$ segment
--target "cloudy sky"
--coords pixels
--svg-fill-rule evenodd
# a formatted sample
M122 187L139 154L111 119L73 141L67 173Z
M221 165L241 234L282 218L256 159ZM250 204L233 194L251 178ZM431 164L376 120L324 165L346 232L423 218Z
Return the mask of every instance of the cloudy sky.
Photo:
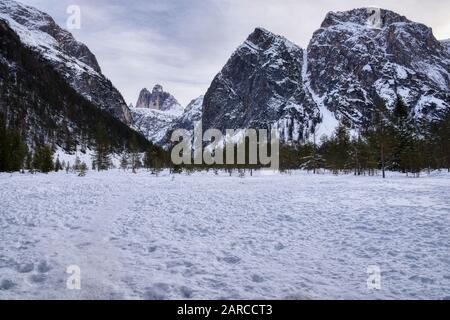
M283 36L305 48L313 32L319 27L327 12L344 10L374 5L395 11L415 21L423 23L433 28L435 36L439 39L450 39L450 1L444 0L375 0L339 0L174 0L21 0L21 2L31 5L52 15L61 26L65 27L68 16L66 10L69 5L78 5L81 9L81 30L71 30L77 39L85 43L97 57L104 73L123 94L128 103L135 103L140 89L144 87L152 88L155 83L160 83L184 105L194 98L205 93L213 78L225 63L231 54L258 25Z

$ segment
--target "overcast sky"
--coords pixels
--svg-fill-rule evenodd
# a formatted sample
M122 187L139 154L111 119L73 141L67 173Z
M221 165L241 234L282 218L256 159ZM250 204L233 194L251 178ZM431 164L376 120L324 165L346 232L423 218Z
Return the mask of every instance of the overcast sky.
M433 28L435 36L439 39L450 39L450 1L446 0L385 0L368 1L360 0L232 0L21 0L21 2L31 5L52 15L58 23L65 28L68 15L66 11L69 5L79 5L81 9L81 30L70 30L80 42L84 42L96 56L103 72L123 94L128 103L135 104L140 90L144 87L152 88L158 82L184 105L198 96L205 93L214 77L223 66L231 54L258 25L283 36L305 48L314 32L319 27L328 11L339 11L374 5L395 11L415 21L423 23Z

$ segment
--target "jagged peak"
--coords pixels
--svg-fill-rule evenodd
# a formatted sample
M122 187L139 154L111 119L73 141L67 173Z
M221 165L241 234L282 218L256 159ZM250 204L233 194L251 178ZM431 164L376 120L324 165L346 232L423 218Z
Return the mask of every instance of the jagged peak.
M158 84L157 84L155 85L154 85L152 90L151 91L146 87L141 90L141 94L154 94L160 92L164 92L164 89L162 85Z
M374 13L371 11L377 7L365 7L361 8L358 8L346 11L332 11L327 14L320 28L325 28L336 25L346 23L351 23L362 26L368 26L368 18ZM381 17L383 21L383 27L387 27L395 23L413 23L404 16L390 10L380 8L381 10Z
M284 47L290 52L295 51L300 51L302 50L299 46L282 36L274 33L262 27L256 27L255 29L248 37L242 45L238 47L237 52L238 52L244 49L246 50L250 50L250 52L265 51L275 46Z
M152 91L153 93L158 92L164 92L163 87L162 85L158 84L157 84L153 87Z

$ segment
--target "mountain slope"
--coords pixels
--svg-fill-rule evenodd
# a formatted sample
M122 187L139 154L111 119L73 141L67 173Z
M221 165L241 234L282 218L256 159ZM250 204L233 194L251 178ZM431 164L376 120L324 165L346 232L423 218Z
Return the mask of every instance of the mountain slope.
M442 40L440 41L443 46L447 48L447 50L449 53L450 55L450 39L445 39L447 40Z
M222 130L229 129L252 128L267 128L274 125L278 127L286 140L295 140L307 138L311 128L320 118L319 110L306 90L302 78L303 50L286 39L261 28L257 28L235 52L218 75L214 79L204 98L203 109L203 129L214 128Z
M124 123L105 110L99 108L74 89L60 74L49 61L21 42L21 38L10 28L8 23L0 19L0 116L5 120L7 127L19 129L28 144L32 149L37 145L49 144L60 147L68 153L72 152L79 146L91 148L95 145L97 129L101 126L105 129L113 149L120 150L135 136L138 144L141 149L152 147L152 144L139 134L131 129Z
M0 0L0 19L6 20L9 25L19 36L22 43L37 53L40 57L54 68L75 90L101 109L106 110L125 123L131 124L131 117L127 106L122 96L107 78L103 75L95 57L86 46L75 40L71 34L58 26L50 16L33 8L11 0Z

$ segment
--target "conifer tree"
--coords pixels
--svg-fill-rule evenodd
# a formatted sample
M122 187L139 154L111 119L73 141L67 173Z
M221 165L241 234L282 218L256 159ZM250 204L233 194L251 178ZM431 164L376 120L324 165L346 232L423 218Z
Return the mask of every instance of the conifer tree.
M141 157L139 153L137 141L135 135L133 135L131 140L130 143L130 160L131 166L133 173L136 173L136 170L140 168L142 165L141 161Z
M93 168L95 168L99 171L107 170L111 167L110 148L110 141L106 130L104 124L98 124L95 137L95 150L93 158Z

